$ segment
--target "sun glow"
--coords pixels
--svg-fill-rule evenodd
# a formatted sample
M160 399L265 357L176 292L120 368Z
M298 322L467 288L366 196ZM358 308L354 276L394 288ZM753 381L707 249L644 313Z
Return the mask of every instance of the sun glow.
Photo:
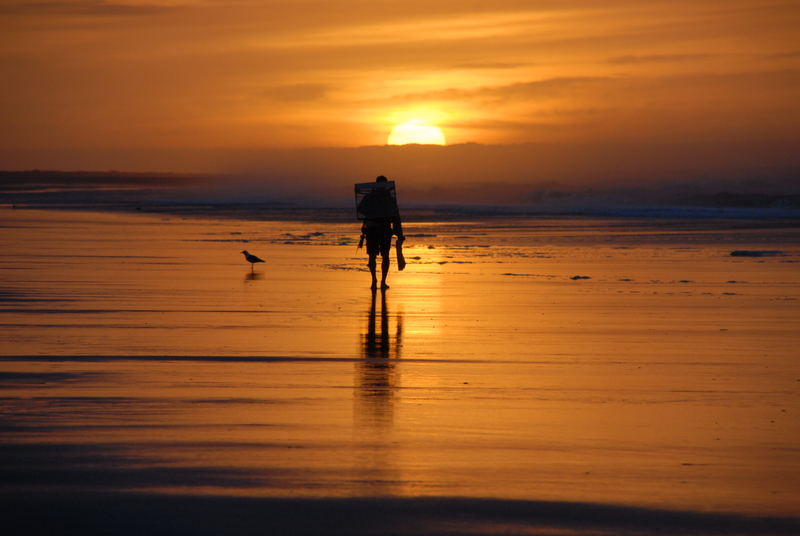
M388 137L387 142L388 145L423 144L446 145L444 133L440 128L430 124L420 119L412 119L394 127Z

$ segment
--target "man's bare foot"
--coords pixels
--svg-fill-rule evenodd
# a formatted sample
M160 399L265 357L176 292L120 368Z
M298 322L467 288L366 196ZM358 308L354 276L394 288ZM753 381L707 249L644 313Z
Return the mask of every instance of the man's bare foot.
M389 286L389 285L384 282L384 283L381 284L381 289L384 290L391 288Z
M377 281L373 281L371 285L371 289L374 290L378 289L377 288Z

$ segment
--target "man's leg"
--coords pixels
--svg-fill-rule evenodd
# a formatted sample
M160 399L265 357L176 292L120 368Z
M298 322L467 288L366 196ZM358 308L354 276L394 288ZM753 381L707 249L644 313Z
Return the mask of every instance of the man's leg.
M382 273L381 286L382 290L390 287L386 284L386 279L389 271L390 265L390 258L388 254L382 254L382 262L381 267Z
M377 253L373 254L370 254L368 260L368 266L371 274L372 280L372 289L377 288L377 280L376 271L377 263L376 259L377 257Z

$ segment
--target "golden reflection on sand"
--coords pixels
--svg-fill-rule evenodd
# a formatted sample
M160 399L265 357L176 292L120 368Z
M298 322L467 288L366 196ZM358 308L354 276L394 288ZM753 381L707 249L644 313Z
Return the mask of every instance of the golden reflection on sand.
M2 410L8 489L79 488L284 497L451 496L562 501L794 516L798 496L797 359L800 288L797 241L780 229L681 234L668 223L656 245L628 232L622 243L595 243L614 232L611 222L560 222L533 222L522 241L519 229L423 228L405 272L391 271L389 292L371 294L365 258L354 253L354 226L331 224L320 237L310 234L320 227L305 223L192 220L159 216L1 210L0 310ZM731 249L787 249L784 258L735 258ZM252 271L239 254L244 245L265 260Z
M380 431L391 428L393 424L395 399L399 385L399 373L397 360L401 358L403 330L403 313L391 315L388 308L387 292L377 292L373 290L368 314L366 330L361 336L361 359L356 364L356 406L355 413L357 426L363 426ZM380 300L380 314L376 305ZM393 325L390 332L390 321Z
M403 312L391 313L389 306L390 299L387 292L372 291L368 310L364 316L364 328L360 335L360 359L355 362L353 427L354 439L361 447L354 458L354 473L361 476L356 478L356 493L371 496L389 496L403 494L403 488L400 467L395 463L396 453L393 447L396 408L400 403L400 370L399 361L402 355L403 335Z

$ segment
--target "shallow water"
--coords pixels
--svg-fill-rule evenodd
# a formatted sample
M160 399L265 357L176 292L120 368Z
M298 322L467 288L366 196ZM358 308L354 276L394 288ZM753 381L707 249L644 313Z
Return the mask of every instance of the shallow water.
M362 253L356 251L358 224L223 220L155 215L0 209L0 341L2 490L103 490L270 497L455 497L549 501L753 515L794 516L799 499L800 313L800 231L790 222L525 218L408 223L407 270L390 274L390 291L372 296ZM267 260L251 271L240 252L244 248ZM734 250L782 252L776 255L730 256Z

